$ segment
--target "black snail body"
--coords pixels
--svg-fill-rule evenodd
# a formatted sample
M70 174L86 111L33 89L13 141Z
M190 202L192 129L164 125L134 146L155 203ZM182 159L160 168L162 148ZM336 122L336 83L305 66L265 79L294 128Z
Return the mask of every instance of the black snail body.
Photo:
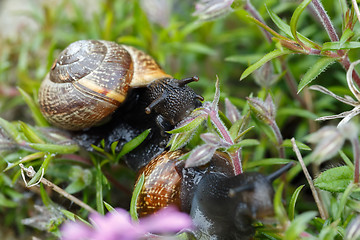
M185 153L178 151L174 152L165 152L152 160L149 163L139 174L144 173L145 179L144 184L137 201L137 209L139 216L144 216L155 212L164 207L171 205L177 205L182 211L190 213L197 230L196 237L202 239L250 239L253 235L255 230L252 225L253 221L272 215L273 211L273 201L274 191L272 187L272 181L293 165L289 164L269 176L254 172L248 172L235 176L234 175L228 159L224 154L217 152L210 163L206 166L194 168L185 168L183 162L178 158Z
M101 139L105 139L108 144L119 140L122 144L132 139L146 129L151 128L152 132L144 150L133 158L149 154L148 158L163 151L163 147L156 147L167 140L168 136L163 131L170 129L189 114L195 108L201 106L202 97L196 94L187 84L199 78L195 77L178 80L165 73L151 57L138 49L128 46L106 41L96 40L82 40L73 43L63 50L55 61L49 73L44 80L39 90L39 103L42 113L49 122L60 128L72 131L79 144L90 149L92 144L97 144Z

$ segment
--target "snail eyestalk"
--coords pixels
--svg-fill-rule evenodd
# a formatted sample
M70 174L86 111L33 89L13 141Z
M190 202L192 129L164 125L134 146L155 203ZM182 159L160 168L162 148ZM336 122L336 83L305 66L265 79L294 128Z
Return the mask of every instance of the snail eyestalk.
M178 81L179 86L182 87L190 83L195 81L195 82L199 81L199 77L197 76L192 76L194 77L186 78L182 79Z

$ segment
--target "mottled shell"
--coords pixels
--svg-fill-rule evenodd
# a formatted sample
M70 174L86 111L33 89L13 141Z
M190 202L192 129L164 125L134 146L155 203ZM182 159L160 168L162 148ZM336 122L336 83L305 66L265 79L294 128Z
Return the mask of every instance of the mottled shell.
M177 172L175 167L179 157L183 154L180 150L173 152L164 152L149 162L149 163L143 170L139 172L139 176L144 173L144 183L137 200L137 211L140 217L150 214L170 205L177 205L180 209L180 191L181 175Z
M153 81L164 78L171 77L162 71L153 59L143 52L132 47L117 44L113 42L93 40L82 40L70 44L66 49L62 51L57 59L54 63L49 74L45 78L39 90L39 102L42 113L48 121L57 126L65 129L74 130L78 130L91 127L99 123L114 112L119 105L125 100L129 88L134 87L142 87L147 85Z

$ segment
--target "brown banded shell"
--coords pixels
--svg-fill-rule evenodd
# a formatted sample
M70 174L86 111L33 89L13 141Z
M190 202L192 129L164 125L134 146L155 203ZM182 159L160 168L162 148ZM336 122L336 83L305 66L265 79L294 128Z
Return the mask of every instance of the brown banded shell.
M144 183L137 200L137 211L139 216L144 216L155 212L170 205L177 205L180 209L180 189L181 175L177 172L175 167L179 157L183 154L181 151L175 151L173 152L164 152L149 162L149 163L143 170L139 172L139 177L142 173L145 176Z
M112 114L125 99L129 88L134 87L142 87L147 85L153 81L171 76L164 73L152 58L141 51L131 47L117 44L113 42L93 40L82 40L70 44L66 49L62 51L52 67L50 72L45 78L39 90L39 102L42 113L52 124L65 129L74 130L78 130L91 127L99 123L108 116Z

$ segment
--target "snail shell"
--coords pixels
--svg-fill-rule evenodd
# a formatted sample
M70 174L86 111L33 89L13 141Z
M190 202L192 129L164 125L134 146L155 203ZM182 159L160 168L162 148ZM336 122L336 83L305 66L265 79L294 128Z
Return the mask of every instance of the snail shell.
M71 130L78 130L91 127L101 122L108 116L112 114L125 99L130 88L136 88L146 86L154 80L166 78L171 78L171 76L165 73L150 56L141 51L129 46L119 45L113 42L94 40L81 40L71 44L64 50L60 54L58 58L54 63L49 74L45 78L39 90L39 102L41 111L47 120L58 127Z

